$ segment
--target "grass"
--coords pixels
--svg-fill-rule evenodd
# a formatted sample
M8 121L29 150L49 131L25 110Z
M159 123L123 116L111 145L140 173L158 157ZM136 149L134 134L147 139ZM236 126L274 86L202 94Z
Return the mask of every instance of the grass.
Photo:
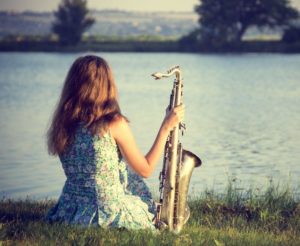
M235 188L233 184L229 184L226 195L217 194L208 191L203 193L198 198L192 198L189 202L191 210L191 218L180 234L176 235L167 231L155 233L146 230L134 231L121 230L117 229L87 228L58 224L51 225L43 222L43 218L45 214L55 201L50 200L36 201L28 199L18 200L4 199L0 200L0 245L213 245L217 246L226 245L300 245L300 204L288 188L282 190L272 185L262 194L252 190L242 191Z
M17 35L15 36L8 36L0 39L0 52L11 52L15 51L22 52L83 52L91 51L96 52L180 52L203 53L256 53L300 53L300 41L293 43L286 43L276 39L261 37L258 39L252 39L244 40L239 43L232 43L220 45L215 47L210 44L201 44L189 39L180 39L180 37L167 37L151 35L130 36L126 37L110 36L95 36L83 37L82 41L76 45L61 46L55 36L27 36Z
M10 52L14 51L25 52L41 52L39 51L48 52L84 52L88 51L101 52L174 52L179 51L179 48L177 40L169 40L149 39L145 38L144 40L141 38L136 39L132 38L125 39L119 39L117 40L113 38L111 40L105 38L101 40L93 39L83 41L77 45L61 46L57 41L49 40L22 39L20 40L0 40L0 52Z

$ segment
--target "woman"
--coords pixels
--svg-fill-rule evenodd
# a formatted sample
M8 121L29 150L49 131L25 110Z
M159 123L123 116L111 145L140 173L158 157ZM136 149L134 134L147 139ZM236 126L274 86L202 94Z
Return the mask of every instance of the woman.
M111 70L106 61L100 57L88 55L77 59L71 67L66 78L58 105L53 117L52 123L48 131L48 149L50 154L59 156L67 179L57 204L48 212L46 219L50 222L61 222L84 225L99 225L103 227L114 227L132 229L154 228L153 221L155 214L155 206L148 188L141 177L147 178L151 175L162 153L169 132L184 118L184 107L180 106L166 113L154 143L146 155L142 155L137 146L128 124L128 120L122 115L117 99L117 92ZM126 164L121 159L126 159Z

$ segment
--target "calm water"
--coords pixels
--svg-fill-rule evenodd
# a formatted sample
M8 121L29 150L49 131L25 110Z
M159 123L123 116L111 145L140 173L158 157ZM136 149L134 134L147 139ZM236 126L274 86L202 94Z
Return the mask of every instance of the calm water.
M182 140L184 148L198 154L203 161L203 166L193 172L190 191L194 194L208 188L224 191L229 179L237 179L237 185L243 188L256 188L261 189L268 186L270 179L283 185L289 184L296 193L299 188L300 163L300 55L269 55L265 54L231 55L211 55L171 54L101 53L109 62L113 69L119 91L120 102L123 112L129 118L137 142L143 152L147 152L153 141L164 115L172 85L174 79L155 81L149 75L157 71L166 71L170 66L180 64L184 79L184 101L186 105L186 133ZM49 120L59 95L63 81L69 67L78 54L18 53L0 53L0 196L23 197L28 195L37 198L56 197L60 194L65 178L63 171L57 158L48 156L45 143L45 134ZM160 164L152 177L146 180L153 190L157 192Z

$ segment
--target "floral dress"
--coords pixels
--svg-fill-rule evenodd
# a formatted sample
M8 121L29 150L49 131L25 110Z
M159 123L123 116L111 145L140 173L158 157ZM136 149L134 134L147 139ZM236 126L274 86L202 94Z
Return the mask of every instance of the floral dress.
M60 158L67 179L57 204L47 213L46 220L49 222L65 222L70 224L91 225L98 225L105 228L112 227L132 229L155 229L152 222L155 215L155 205L149 190L142 178L136 174L122 161L120 152L114 139L109 131L101 137L91 134L87 129L80 125L77 129L73 143Z

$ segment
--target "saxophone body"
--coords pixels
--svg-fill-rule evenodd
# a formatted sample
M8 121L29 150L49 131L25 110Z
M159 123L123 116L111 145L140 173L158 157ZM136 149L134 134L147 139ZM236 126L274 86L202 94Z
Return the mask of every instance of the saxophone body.
M164 228L166 227L171 231L178 233L182 230L183 226L187 221L190 215L190 211L187 202L187 198L190 180L193 169L201 165L201 160L193 153L182 148L182 145L179 140L179 132L184 131L185 127L183 123L179 123L169 134L165 147L163 164L163 168L160 174L160 200L157 209L155 221L157 228ZM179 65L168 70L166 74L160 73L156 73L152 75L157 79L166 78L175 74L176 78L175 78L170 99L169 109L176 107L182 103L182 84L181 73Z

